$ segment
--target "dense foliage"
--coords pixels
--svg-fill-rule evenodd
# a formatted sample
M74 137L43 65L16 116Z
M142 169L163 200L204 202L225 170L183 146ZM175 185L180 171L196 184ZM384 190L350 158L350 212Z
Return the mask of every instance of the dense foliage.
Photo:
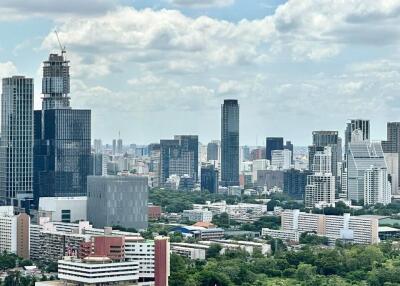
M377 246L348 246L338 245L334 248L323 248L308 245L297 251L276 250L273 256L265 257L258 253L250 255L243 251L228 251L223 255L218 255L218 248L214 246L207 253L209 258L205 261L191 261L177 255L171 254L171 269L170 286L229 286L237 285L248 286L252 285L259 286L279 285L286 286L298 285L305 286L347 286L354 285L387 286L400 285L400 252L392 247L388 242Z
M210 201L212 202L224 200L229 204L236 204L239 202L258 203L252 197L244 196L241 198L234 196L228 196L220 194L215 194L207 192L194 192L178 191L162 189L152 189L149 193L149 202L162 207L164 211L172 213L177 213L181 212L186 209L193 209L192 204L205 204L206 201Z

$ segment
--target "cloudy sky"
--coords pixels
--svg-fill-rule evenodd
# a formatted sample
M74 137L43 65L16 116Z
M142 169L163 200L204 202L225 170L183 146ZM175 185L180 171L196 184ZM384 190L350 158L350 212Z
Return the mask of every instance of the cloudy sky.
M383 139L386 135L386 121L400 121L400 0L180 0L70 0L66 1L42 0L0 0L0 77L21 74L35 78L35 106L40 109L41 63L49 53L59 50L53 30L57 29L71 61L72 107L92 109L92 138L101 138L106 142L117 136L119 130L125 142L143 144L171 137L175 134L198 134L203 143L220 138L220 105L226 97L239 99L241 111L241 144L263 144L265 136L283 136L298 145L310 144L312 130L344 130L347 118L367 118L371 120L373 139Z

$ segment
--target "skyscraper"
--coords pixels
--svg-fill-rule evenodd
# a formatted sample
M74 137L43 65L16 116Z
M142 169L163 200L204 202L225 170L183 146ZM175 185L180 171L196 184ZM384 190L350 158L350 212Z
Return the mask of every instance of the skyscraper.
M209 143L208 142L207 149L207 161L210 161L219 160L219 146L218 142L214 141L213 141Z
M350 119L346 126L345 135L345 154L347 154L347 152L348 144L352 142L352 135L354 131L358 130L361 132L362 136L362 140L370 141L370 124L369 120L359 119Z
M32 181L33 159L33 79L20 76L16 76L9 78L4 78L2 82L1 115L1 133L0 156L0 199L5 203L25 207L29 207L29 202L33 197Z
M91 111L74 109L70 108L70 100L69 93L70 89L69 64L65 57L65 51L60 54L50 54L49 60L44 62L43 71L42 91L43 95L42 110L34 111L34 196L36 207L39 197L68 196L86 196L87 177L90 173L91 137Z
M218 177L219 177L217 168L216 170L214 166L215 165L210 164L201 167L201 190L203 191L207 191L211 193L217 193L218 191Z
M384 154L388 167L388 172L391 176L392 188L392 194L399 194L400 186L399 177L400 179L400 170L399 166L400 162L400 122L387 122L387 140L382 142L382 147Z
M180 177L184 175L188 175L196 181L198 180L198 136L194 135L178 135L172 140L160 140L160 162L159 171L160 185L164 184L171 175L177 175Z
M284 148L283 141L283 137L267 137L266 140L266 159L271 161L272 159L272 151L275 150L283 150Z
M117 154L123 154L123 141L120 137L117 141Z
M239 185L239 105L237 100L225 100L221 107L221 181L223 186L235 186Z
M365 199L365 192L368 189L365 185L365 175L367 171L372 172L375 168L387 170L387 166L384 158L384 154L380 142L375 142L371 143L367 141L361 141L363 142L350 143L348 147L347 162L347 185L348 199L357 201L358 202ZM387 175L386 176L386 180L388 180Z

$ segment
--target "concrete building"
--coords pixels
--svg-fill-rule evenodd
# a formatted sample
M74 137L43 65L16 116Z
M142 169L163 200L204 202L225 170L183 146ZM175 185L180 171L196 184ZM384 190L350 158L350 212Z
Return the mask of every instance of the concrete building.
M218 191L219 183L218 185L219 179L219 173L218 169L215 168L214 165L209 164L201 167L201 190L203 191L207 191L211 193L217 193Z
M267 187L267 189L270 189L274 187L279 187L277 188L283 189L284 185L284 171L282 170L259 170L257 173L257 178L256 185L260 187Z
M321 204L325 206L333 206L335 202L335 177L328 173L322 174L324 173L315 173L317 174L307 176L307 184L305 190L305 208L312 208L316 206Z
M292 153L290 150L284 149L282 150L274 150L272 151L272 155L271 166L279 170L286 170L291 168L291 163Z
M305 213L298 210L285 210L281 215L282 220L281 231L288 232L297 232L300 234L306 232L313 232L318 235L325 236L333 240L337 239L358 244L375 244L379 242L378 229L378 218L373 216L350 216L350 214L345 214L342 216L329 215ZM273 233L267 230L262 233L273 235ZM277 235L282 235L281 233L277 233Z
M184 210L183 213L182 217L185 218L186 218L190 221L195 222L211 222L213 217L213 215L211 211L204 209L200 209L202 210Z
M361 141L369 141L370 139L370 122L369 120L361 119L350 119L347 124L346 126L345 135L345 154L349 153L348 152L348 145L351 143L356 143L352 140L352 136L354 133L354 131L358 131L361 135L360 137Z
M388 179L388 173L386 168L380 168L372 167L364 171L364 205L373 205L379 203L385 205L391 203L392 192L391 191L391 185Z
M30 218L27 214L23 213L15 215L13 206L0 206L0 253L3 253L4 251L15 254L22 258L29 259L29 254L30 250L29 245L29 238Z
M139 267L138 262L113 262L109 257L88 257L84 259L79 259L71 257L65 257L64 259L58 261L58 277L61 281L65 281L67 283L72 283L72 285L114 285L118 283L118 285L137 285L139 278Z
M43 211L51 213L51 220L53 221L68 222L87 221L87 196L82 196L80 197L41 197L39 200L39 211Z
M0 199L7 205L17 205L21 207L28 208L33 197L32 175L33 169L33 98L34 86L32 78L26 78L22 76L15 76L10 78L3 78L2 83L1 112L1 130L0 153Z
M170 257L169 252L170 254L169 237L155 237L155 264L154 262L155 274L154 280L155 282L154 286L168 286L168 279L170 275Z
M146 177L134 176L128 175L126 176L92 176L88 177L87 217L95 227L116 226L121 226L127 228L134 228L139 230L147 228L148 222L148 185Z

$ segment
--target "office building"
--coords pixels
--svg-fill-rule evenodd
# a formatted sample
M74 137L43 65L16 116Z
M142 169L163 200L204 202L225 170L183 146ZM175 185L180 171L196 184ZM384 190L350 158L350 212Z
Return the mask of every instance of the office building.
M0 153L0 198L5 204L18 206L28 208L33 196L32 178L33 166L33 94L34 91L33 79L20 76L15 76L10 78L3 78L2 83L1 112L1 130Z
M268 189L270 189L274 187L278 187L279 189L283 189L284 181L284 171L282 170L258 170L257 173L257 178L256 185L260 187L265 187Z
M93 145L94 149L94 153L97 154L103 153L103 149L102 140L100 139L94 139L94 143Z
M120 137L117 141L117 154L119 154L119 155L123 154L123 141Z
M186 175L190 176L194 181L198 181L198 135L176 135L173 140L160 140L160 161L159 172L160 184L164 184L171 175L176 175L180 177Z
M358 202L364 200L366 187L364 183L365 181L365 172L372 168L385 169L387 174L387 167L382 147L380 142L360 141L362 142L349 143L347 157L347 185L348 199L357 201ZM385 179L389 181L389 178Z
M354 138L354 134L360 133L361 134L360 139L363 141L369 141L370 139L370 122L369 120L359 119L350 119L347 124L346 126L345 133L345 154L349 153L348 152L348 146L352 141L352 135ZM355 133L353 132L356 131Z
M271 166L279 170L286 170L291 168L291 164L292 152L289 150L285 149L283 150L274 150L272 151L272 155Z
M117 153L117 143L116 139L113 139L112 142L112 155L116 155Z
M148 188L147 177L125 175L127 176L88 176L87 214L88 220L96 227L101 228L107 226L121 226L127 228L134 228L139 230L146 229L148 224Z
M400 176L400 168L399 170L400 162L400 122L387 122L387 140L382 142L382 147L388 168L388 172L391 177L392 193L395 195L400 193L400 184L399 180Z
M239 181L239 105L237 100L225 100L221 107L221 182L223 186L237 186L240 184Z
M247 167L247 166L242 170L246 172L247 170L252 172L252 178L251 183L255 182L257 181L257 177L258 171L267 170L269 166L270 165L268 160L266 159L256 159L258 160L254 160L251 162L245 162L242 164L250 164L248 163L252 164Z
M30 255L29 231L30 227L30 218L28 214L22 213L15 215L13 206L0 206L0 253L6 252L16 254L16 255L25 259L29 259Z
M107 174L107 155L105 155L101 153L92 153L90 159L91 157L91 175L98 176L102 176Z
M285 146L284 144L284 149L290 150L291 152L291 164L295 163L294 162L293 160L294 146L291 141L286 141Z
M283 150L284 148L283 141L283 137L267 137L266 140L266 159L271 161L272 159L272 151L275 150Z
M207 161L218 161L220 158L219 154L220 152L220 143L217 141L213 141L209 143L208 142L207 149Z
M33 177L34 199L36 208L40 197L63 197L86 196L87 178L91 171L90 161L91 149L91 110L71 109L69 93L70 89L69 62L65 58L64 50L61 55L57 54L50 54L48 61L44 61L43 72L42 91L43 95L42 110L34 111L34 168Z
M293 169L294 168L284 171L283 176L283 192L288 195L292 198L297 199L304 199L305 194L305 190L307 183L307 176L312 175L312 172L307 170L301 170Z
M213 165L209 164L211 165L202 166L201 169L201 190L203 191L207 191L211 193L217 193L218 191L219 184L218 183L219 173L217 169Z
M314 156L316 152L324 151L326 146L331 148L331 165L332 163L331 171L333 176L337 177L338 173L337 171L338 167L338 162L342 162L342 153L341 140L338 135L338 131L313 131L312 135L313 139L313 144L309 148L309 168L311 169L314 162Z
M87 219L87 199L86 195L81 197L41 197L39 200L39 206L38 210L50 213L51 221L60 222L71 223L69 222L86 221Z

